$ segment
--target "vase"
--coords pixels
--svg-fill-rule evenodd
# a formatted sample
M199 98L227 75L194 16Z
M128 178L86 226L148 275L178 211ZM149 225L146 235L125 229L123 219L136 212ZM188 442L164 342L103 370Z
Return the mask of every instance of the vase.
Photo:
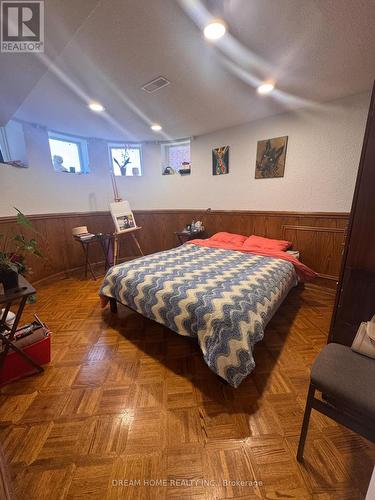
M16 271L9 269L3 269L1 270L0 271L0 281L3 285L5 291L12 289L18 288L19 286L19 275Z

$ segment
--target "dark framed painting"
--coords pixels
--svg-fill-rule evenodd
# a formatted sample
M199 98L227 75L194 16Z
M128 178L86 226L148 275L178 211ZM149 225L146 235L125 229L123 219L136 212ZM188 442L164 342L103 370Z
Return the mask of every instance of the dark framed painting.
M269 178L275 178L284 176L285 165L287 148L288 136L280 137L258 141L257 146L255 177L256 179Z
M221 175L229 173L229 146L225 146L221 147L212 149L212 171L213 175Z

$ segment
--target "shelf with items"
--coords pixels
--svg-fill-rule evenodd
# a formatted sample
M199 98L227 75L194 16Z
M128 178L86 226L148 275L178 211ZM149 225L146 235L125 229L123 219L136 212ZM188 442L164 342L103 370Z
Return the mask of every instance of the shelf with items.
M0 295L0 306L3 306L0 316L0 384L5 383L35 372L42 372L44 367L40 366L50 361L50 333L46 325L36 317L36 321L21 328L18 327L24 308L29 297L33 296L36 292L32 285L21 276L19 276L19 287L11 289ZM18 309L14 316L10 314L10 308L18 304Z

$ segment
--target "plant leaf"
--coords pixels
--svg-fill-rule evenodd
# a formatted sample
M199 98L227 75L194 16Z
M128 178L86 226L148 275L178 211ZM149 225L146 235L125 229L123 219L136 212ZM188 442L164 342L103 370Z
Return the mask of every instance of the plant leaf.
M17 216L16 221L17 219L17 224L33 229L32 223L31 222L20 210L15 207L14 208L17 212Z

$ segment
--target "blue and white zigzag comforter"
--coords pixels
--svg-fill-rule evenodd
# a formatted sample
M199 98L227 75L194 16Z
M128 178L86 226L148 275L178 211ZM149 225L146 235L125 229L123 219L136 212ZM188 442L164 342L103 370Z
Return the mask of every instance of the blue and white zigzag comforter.
M187 244L177 248L147 256L115 266L107 272L100 291L101 295L113 298L126 305L148 318L164 325L178 334L197 338L205 361L212 370L234 387L238 387L241 382L254 368L253 346L263 338L265 327L292 287L298 283L293 265L289 262L275 258L243 253L236 251L203 247L192 244Z

